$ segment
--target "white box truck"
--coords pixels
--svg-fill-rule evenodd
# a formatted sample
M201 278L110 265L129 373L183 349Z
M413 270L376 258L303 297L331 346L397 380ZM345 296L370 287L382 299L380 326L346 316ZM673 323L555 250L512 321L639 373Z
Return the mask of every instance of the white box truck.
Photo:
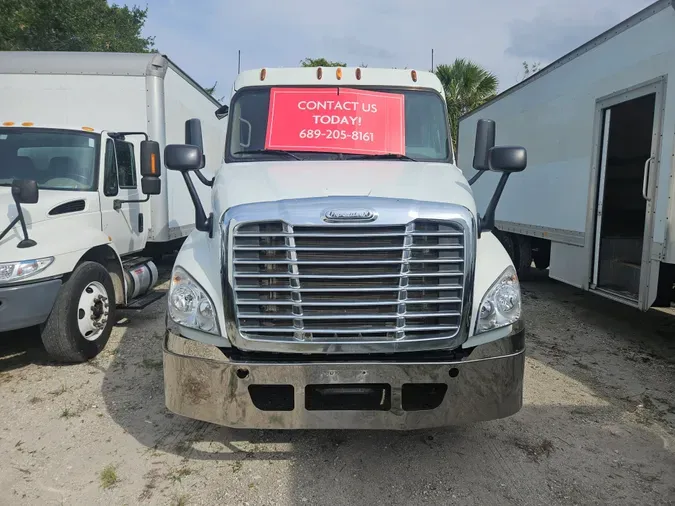
M209 185L223 156L225 124L212 114L221 105L166 57L157 53L141 54L42 52L0 52L0 265L0 332L40 325L43 343L53 360L84 361L98 354L104 348L113 327L116 307L140 307L155 299L150 289L157 282L157 269L151 258L178 247L194 227L194 215L189 193L179 173L162 173L160 152L166 144L183 140L185 119L202 116L206 165L201 178ZM197 185L202 196L210 194L207 185Z
M455 164L442 85L433 73L405 70L364 68L271 68L242 72L235 81L231 102L217 112L228 115L225 157L211 190L212 211L208 214L195 194L197 225L177 255L170 284L164 354L165 403L171 411L192 418L240 428L321 428L408 429L456 424L511 416L522 407L525 344L518 279L508 254L491 232L495 208L510 172L524 170L527 156L524 148L494 146L495 124L487 121L478 123L474 167L502 173L491 203L479 212L465 178ZM200 166L199 120L187 122L188 143L165 147L165 167L188 175Z
M473 144L472 132L481 118L491 118L499 123L498 142L505 143L522 142L528 150L528 170L514 177L505 191L496 217L496 235L502 240L522 276L533 260L537 268L549 268L549 277L646 311L653 306L668 306L675 301L675 11L672 0L660 0L558 60L460 119L458 157L459 165L469 179L477 174L471 167ZM496 179L488 173L471 186L479 208L489 201Z

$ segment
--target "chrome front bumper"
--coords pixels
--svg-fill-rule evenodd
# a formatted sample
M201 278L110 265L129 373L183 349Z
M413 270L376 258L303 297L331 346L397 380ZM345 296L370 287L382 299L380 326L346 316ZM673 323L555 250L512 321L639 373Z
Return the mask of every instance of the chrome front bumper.
M191 418L237 428L300 429L389 429L406 430L464 424L507 417L518 412L522 406L524 366L524 329L519 325L509 336L477 347L464 360L428 362L352 361L319 362L303 361L231 361L216 347L181 337L173 330L167 330L164 343L164 377L166 405L172 412ZM366 408L345 410L342 399L359 403L366 400Z

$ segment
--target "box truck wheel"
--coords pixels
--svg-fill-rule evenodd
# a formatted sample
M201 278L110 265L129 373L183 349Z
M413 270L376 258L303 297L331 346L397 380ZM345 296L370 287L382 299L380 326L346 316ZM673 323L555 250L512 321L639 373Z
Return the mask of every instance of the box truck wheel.
M115 311L115 295L112 280L108 272L100 263L85 261L77 267L68 280L62 286L50 315L41 333L43 343L50 356L59 362L84 362L94 357L103 350L108 340L114 323Z
M517 261L515 265L519 278L526 278L530 273L532 261L532 250L530 237L514 234L513 236L517 254Z

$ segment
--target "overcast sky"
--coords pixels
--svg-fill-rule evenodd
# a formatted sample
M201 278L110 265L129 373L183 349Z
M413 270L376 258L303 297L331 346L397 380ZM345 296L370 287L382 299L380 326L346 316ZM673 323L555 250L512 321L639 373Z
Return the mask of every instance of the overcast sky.
M431 66L431 49L434 48L434 64L449 63L456 57L470 58L496 74L500 82L500 91L514 84L522 74L522 61L549 63L650 4L651 0L365 0L147 0L149 9L145 35L154 35L157 49L166 54L202 85L209 86L218 81L218 96L229 95L237 70L237 51L241 50L242 70L267 66L296 66L304 57L323 57L353 65L365 63L372 67L404 67L428 70ZM122 2L144 5L143 0Z

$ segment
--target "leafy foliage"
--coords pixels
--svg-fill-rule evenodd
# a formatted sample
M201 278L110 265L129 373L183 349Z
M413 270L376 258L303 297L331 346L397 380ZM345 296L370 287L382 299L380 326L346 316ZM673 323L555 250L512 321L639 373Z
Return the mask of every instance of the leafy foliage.
M525 80L540 70L541 66L540 62L534 62L530 64L525 61L522 62L523 70L523 76L521 80Z
M457 139L459 118L463 115L478 107L495 96L498 88L498 80L496 76L472 61L463 58L459 58L449 65L443 64L436 66L435 73L441 82L445 92L451 131L453 146L456 154L457 148Z
M146 20L147 8L109 5L106 0L0 0L0 50L57 51L73 51L150 52L154 45L154 37L142 37L141 32Z
M299 63L303 67L345 67L348 65L344 62L330 61L324 58L306 58Z

